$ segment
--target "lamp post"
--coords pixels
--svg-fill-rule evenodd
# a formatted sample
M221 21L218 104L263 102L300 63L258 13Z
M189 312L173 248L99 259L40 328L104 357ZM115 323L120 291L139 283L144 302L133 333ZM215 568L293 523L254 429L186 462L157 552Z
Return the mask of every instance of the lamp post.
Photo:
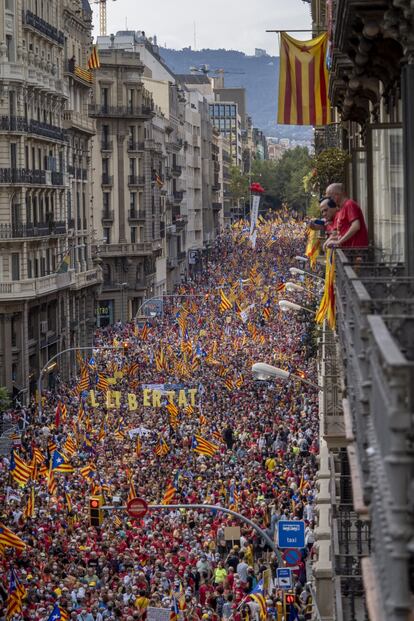
M252 371L255 378L259 380L264 381L274 378L278 378L287 380L292 379L299 381L306 384L310 386L316 390L322 390L322 386L314 383L307 379L280 368L270 365L266 363L256 363L252 365Z
M305 288L292 282L286 282L285 285L286 290L290 292L301 292L316 296L319 294L315 292Z
M146 299L139 307L136 313L135 318L136 319L140 316L140 312L145 306L154 301L161 301L161 309L162 315L164 309L163 298L173 298L177 297L186 298L205 297L205 294L163 294L160 296L156 296Z
M121 293L121 314L120 312L121 323L124 324L125 318L125 307L124 309L125 303L125 298L124 296L126 287L128 286L128 282L125 282L121 283L117 283L117 286L120 287Z
M42 414L42 381L44 373L50 365L52 363L59 357L64 354L69 352L76 351L102 350L113 350L119 348L112 346L88 346L84 347L73 347L67 348L59 352L50 358L42 368L39 375L37 383L38 393L38 409L40 414Z
M292 275L306 275L315 279L319 280L324 281L324 278L312 273L299 268L293 267L289 268L289 270Z
M309 308L300 305L289 301L287 300L281 300L278 302L279 306L283 312L286 312L290 310L297 311L303 310L312 314L314 314L315 311Z

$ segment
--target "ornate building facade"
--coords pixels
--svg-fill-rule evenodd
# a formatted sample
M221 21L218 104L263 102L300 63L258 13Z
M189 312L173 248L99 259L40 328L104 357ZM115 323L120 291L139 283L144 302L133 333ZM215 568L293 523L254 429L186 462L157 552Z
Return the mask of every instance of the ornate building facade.
M88 2L77 0L38 3L34 0L1 0L0 7L0 333L0 382L13 394L22 393L20 399L28 399L43 366L52 386L57 368L57 361L47 365L49 360L67 348L90 345L94 328L94 298L99 287L100 273L93 263L90 251L91 233L89 180L90 176L90 140L95 128L86 114L92 78L86 68L90 51L91 11ZM70 359L63 357L60 372L70 371Z

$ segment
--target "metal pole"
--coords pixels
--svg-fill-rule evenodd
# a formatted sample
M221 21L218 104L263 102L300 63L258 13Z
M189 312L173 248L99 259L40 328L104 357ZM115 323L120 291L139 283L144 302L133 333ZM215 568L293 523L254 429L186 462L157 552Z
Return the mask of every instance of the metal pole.
M279 551L275 543L264 530L251 520L239 513L227 508L218 505L202 504L176 504L172 505L154 504L152 505L148 505L148 510L171 510L184 508L185 509L203 509L219 511L229 514L239 519L255 529L258 534L263 538L275 554L277 555L279 563L283 562ZM110 506L102 506L102 510L112 510L127 509L127 505L117 506Z
M163 294L158 296L154 296L145 300L140 306L137 311L135 316L135 320L138 317L141 310L145 305L154 300L161 300L164 298L169 298L182 297L186 298L201 297L205 297L205 294L180 294L176 293L178 294Z
M112 346L104 346L100 347L91 345L86 347L73 347L65 349L52 356L43 367L40 372L39 377L37 382L38 392L38 403L39 413L42 414L42 378L43 374L51 362L63 354L68 352L75 351L85 351L97 349L98 350L113 350L119 348Z

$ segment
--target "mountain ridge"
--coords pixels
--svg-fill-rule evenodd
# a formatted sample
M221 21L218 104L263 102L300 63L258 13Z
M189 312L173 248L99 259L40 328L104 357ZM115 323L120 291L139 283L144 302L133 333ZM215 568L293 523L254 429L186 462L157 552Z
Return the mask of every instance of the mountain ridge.
M168 48L160 48L160 54L165 63L171 68L174 73L181 74L190 73L191 67L199 67L205 64L209 66L211 73L218 69L224 69L224 77L225 87L246 87L247 109L248 113L253 119L253 124L270 137L287 138L299 140L311 139L312 131L310 127L280 125L276 124L277 112L277 101L279 70L279 57L267 55L257 56L248 56L243 52L235 50L215 49L192 50L191 48L185 48L181 50L175 50ZM242 74L232 72L244 72Z

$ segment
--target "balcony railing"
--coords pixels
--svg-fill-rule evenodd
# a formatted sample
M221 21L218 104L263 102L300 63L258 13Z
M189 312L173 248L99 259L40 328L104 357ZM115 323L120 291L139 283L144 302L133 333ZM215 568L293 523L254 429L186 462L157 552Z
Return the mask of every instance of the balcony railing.
M402 276L402 266L387 261L374 250L355 250L337 252L337 319L341 353L345 368L347 399L355 445L355 451L360 472L365 503L369 505L374 544L369 565L374 571L378 597L382 599L382 609L387 619L399 619L410 611L409 558L409 543L414 537L414 523L408 482L414 479L414 455L411 442L414 432L414 279Z
M144 215L140 211L136 209L130 208L128 214L129 221L130 220L142 220L144 219Z
M175 165L171 167L171 171L172 175L177 177L181 176L182 172L182 167L178 165Z
M67 134L65 130L57 126L35 120L29 120L28 132L32 133L52 139L63 141L67 141Z
M28 122L25 117L9 116L2 116L0 119L0 130L12 131L21 132L28 132Z
M29 10L24 11L23 12L23 23L27 25L32 27L42 34L46 36L54 41L59 45L64 46L64 33L41 18L33 13Z
M182 191L174 191L173 194L173 198L175 202L180 202L182 201L184 196L184 192Z
M153 113L153 108L146 106L113 106L98 104L89 105L89 115L93 117L138 118L147 118L151 117Z
M114 212L113 210L105 209L102 213L102 218L101 216L102 221L107 221L112 222L114 219Z
M42 170L34 170L11 168L2 168L0 171L0 184L21 184L46 185L47 180L46 175L46 171Z
M315 151L317 155L328 148L342 148L342 133L343 135L342 127L340 123L334 123L332 124L315 128L314 138L315 142Z
M14 239L21 238L40 237L44 236L66 234L66 223L62 221L56 221L54 222L44 222L30 223L22 224L24 223L10 224L0 224L0 239Z
M143 151L145 147L145 143L143 142L138 142L130 140L128 140L127 146L127 150L133 152L139 151Z
M133 186L143 186L145 183L145 177L143 176L132 175L128 175L128 185Z
M104 151L112 151L113 147L113 143L111 140L103 138L101 141L101 150Z
M31 133L54 140L67 141L67 134L65 130L57 126L35 120L28 120L24 117L10 116L2 116L0 119L0 130L5 130L7 131Z
M216 211L220 211L222 208L222 204L218 202L213 202L212 205L213 210Z

